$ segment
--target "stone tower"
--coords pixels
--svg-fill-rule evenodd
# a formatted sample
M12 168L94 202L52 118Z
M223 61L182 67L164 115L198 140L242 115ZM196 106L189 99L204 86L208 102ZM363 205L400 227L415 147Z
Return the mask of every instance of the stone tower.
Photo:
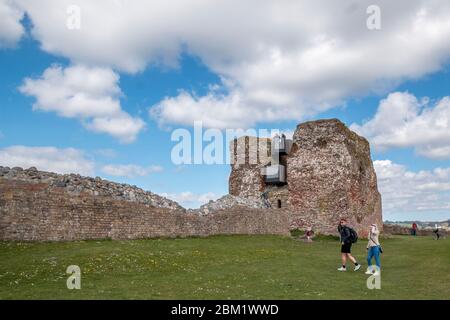
M368 227L372 223L376 223L382 229L381 195L378 191L376 174L372 163L368 141L347 128L342 122L336 119L306 122L298 125L293 136L292 147L288 154L280 157L280 162L285 166L286 174L286 184L267 184L265 178L261 172L261 168L267 166L270 162L270 147L268 157L254 164L233 165L229 182L229 190L230 194L243 197L259 197L265 192L272 207L280 207L289 209L291 229L312 227L316 231L326 234L336 234L337 223L341 217L346 217L350 223L362 236L366 236ZM251 158L255 148L234 148L232 154L236 157ZM250 141L260 141L253 137L241 137ZM271 142L265 141L266 145Z
M229 194L240 196L245 198L260 199L261 195L265 188L264 179L260 173L261 169L268 165L270 161L271 154L270 150L271 146L271 139L263 138L244 136L233 140L230 144L230 150L232 170L229 179Z

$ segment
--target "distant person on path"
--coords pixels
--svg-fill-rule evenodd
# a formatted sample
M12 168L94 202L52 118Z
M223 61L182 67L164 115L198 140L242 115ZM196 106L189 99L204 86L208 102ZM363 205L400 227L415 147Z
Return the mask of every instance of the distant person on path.
M375 268L372 265L372 258L375 258L376 266L378 267L375 271L375 275L377 275L381 267L380 260L381 246L379 242L379 235L380 233L376 224L372 224L370 227L370 231L369 232L367 248L368 252L367 259L368 267L366 272L364 273L368 274L372 274Z
M417 232L417 224L414 222L412 225L412 235L415 236L416 236Z
M437 226L436 228L433 232L435 233L435 239L438 240L439 240L440 236L439 229Z
M297 239L302 240L306 242L313 242L312 238L314 237L314 230L313 232L312 227L308 227L303 235L299 235Z
M338 228L338 232L340 233L341 249L342 266L337 271L346 271L346 264L347 258L353 262L355 266L354 271L359 270L361 266L351 254L351 249L352 243L356 241L357 237L353 229L349 228L346 224L346 219L341 219Z
M311 227L309 227L306 232L305 234L306 240L307 242L311 242L313 241L312 239L314 235L314 232Z

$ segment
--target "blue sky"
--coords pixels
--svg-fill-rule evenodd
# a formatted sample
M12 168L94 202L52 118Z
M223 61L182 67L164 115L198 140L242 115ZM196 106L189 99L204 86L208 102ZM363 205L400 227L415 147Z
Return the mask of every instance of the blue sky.
M312 10L331 25L308 29L314 42L298 38L297 33L309 23L305 17L292 33L288 26L275 24L273 33L240 19L252 7L239 9L237 21L248 34L225 33L219 19L212 22L198 10L186 15L186 26L175 30L157 22L143 22L142 28L157 29L158 33L136 35L127 20L137 13L131 10L118 17L116 33L100 33L109 30L102 20L106 14L100 7L88 7L84 1L74 1L81 9L81 32L75 34L56 24L67 18L66 3L48 0L40 8L38 3L19 1L3 1L0 5L6 7L8 27L0 31L0 165L37 165L39 169L62 172L71 171L101 176L110 180L129 183L170 197L191 208L227 193L229 165L174 165L169 157L175 142L169 140L173 129L184 128L192 131L192 120L203 120L207 127L223 129L236 122L248 127L291 130L301 121L324 118L338 118L369 139L382 193L385 220L442 220L450 218L450 102L444 98L450 96L450 47L447 30L450 10L447 5L427 7L427 1L420 1L397 18L406 23L398 25L386 17L386 27L374 35L361 26L360 36L350 32L345 17L348 11L343 11L344 20L330 14L305 5L304 11ZM442 33L415 32L407 22L425 9L427 13L420 23L442 21ZM390 36L395 33L420 40L407 42L409 53L403 57ZM75 96L91 99L93 109L104 106L112 114L98 114L85 108L85 102L76 105ZM101 81L98 91L86 89L82 82L92 77ZM365 10L352 9L355 23L367 16ZM95 13L99 21L98 34L88 19ZM61 8L61 16L53 17L50 8ZM318 55L313 68L308 65L310 55ZM381 47L386 49L386 58L374 51ZM348 56L361 56L361 62L348 60ZM382 1L384 11L390 10L388 2ZM270 14L260 8L261 19ZM104 126L103 119L118 121ZM215 30L214 37L209 37L208 29ZM335 44L349 42L345 48ZM194 25L197 20L203 21L204 25ZM374 52L374 56L362 56L368 52ZM367 44L369 37L376 44ZM134 130L124 130L129 124Z

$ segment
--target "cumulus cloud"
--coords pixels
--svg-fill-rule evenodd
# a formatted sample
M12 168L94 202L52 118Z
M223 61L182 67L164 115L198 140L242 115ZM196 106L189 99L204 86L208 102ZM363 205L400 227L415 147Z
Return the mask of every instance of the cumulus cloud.
M111 67L117 70L134 73L143 70L150 65L176 66L181 55L186 53L200 58L205 65L222 79L218 91L215 85L205 96L197 96L191 92L181 91L178 96L167 97L155 105L150 114L162 123L192 124L192 120L203 120L210 127L245 127L256 123L292 119L298 120L342 104L350 97L387 91L405 79L417 78L440 69L450 58L450 43L447 39L450 32L450 3L446 0L380 0L376 2L381 8L381 30L371 31L366 28L367 7L374 2L370 0L265 1L251 0L243 2L226 0L189 2L182 0L168 1L51 0L14 0L25 11L33 22L32 34L41 44L42 50L66 57L75 63ZM81 11L81 30L69 30L66 26L68 5L78 5Z
M0 165L2 166L27 168L31 167L35 167L39 170L54 172L63 174L70 173L77 173L83 175L93 175L94 171L94 162L87 158L83 151L72 148L59 149L54 147L39 147L17 146L12 146L0 149Z
M54 65L45 70L42 76L36 79L26 78L23 84L19 89L24 94L35 97L36 101L32 109L50 112L54 112L63 117L80 119L85 127L95 132L109 134L124 143L132 143L145 125L142 119L131 116L122 110L119 98L122 93L118 85L119 77L115 72L108 68L90 67L79 65L71 66L64 69L60 66Z
M95 154L101 157L110 158L114 158L118 156L118 152L112 149L99 149L94 151Z
M377 174L379 189L382 195L383 205L383 211L389 218L401 213L415 214L419 219L423 213L434 211L438 211L443 212L442 218L448 218L448 210L450 210L450 168L436 168L432 170L424 170L416 172L410 171L404 166L393 162L389 160L379 160L374 162L374 166Z
M227 95L211 93L205 96L199 97L193 95L187 92L183 92L175 97L167 97L150 109L150 115L155 119L159 121L159 124L164 126L173 123L187 125L191 125L196 121L202 120L204 126L221 129L230 127L230 124L237 128L244 127L255 123L257 116L256 110L245 106L239 94Z
M384 150L395 147L414 147L417 153L426 157L434 159L450 159L450 97L445 97L435 102L431 102L429 98L425 97L420 99L407 92L396 92L390 94L387 98L382 100L374 117L361 125L356 124L352 124L350 128L368 138L376 149Z
M154 166L144 167L136 165L130 164L125 165L106 165L102 167L101 171L106 174L112 176L132 178L140 176L146 176L152 173L156 172L160 172L164 169L159 166Z
M187 191L186 192L176 193L162 193L161 195L165 197L175 201L179 203L184 207L189 208L195 208L212 200L216 200L220 197L214 193L210 192L199 194Z
M22 19L24 15L24 11L18 8L18 7L13 0L0 0L0 47L10 47L14 46L18 42L25 32L24 28L21 23L21 19Z

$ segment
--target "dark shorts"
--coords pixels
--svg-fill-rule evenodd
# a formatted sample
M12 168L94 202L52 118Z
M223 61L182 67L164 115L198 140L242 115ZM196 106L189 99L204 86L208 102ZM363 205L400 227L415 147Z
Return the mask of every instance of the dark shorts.
M342 245L341 249L341 253L351 253L351 249L352 243L346 243Z

